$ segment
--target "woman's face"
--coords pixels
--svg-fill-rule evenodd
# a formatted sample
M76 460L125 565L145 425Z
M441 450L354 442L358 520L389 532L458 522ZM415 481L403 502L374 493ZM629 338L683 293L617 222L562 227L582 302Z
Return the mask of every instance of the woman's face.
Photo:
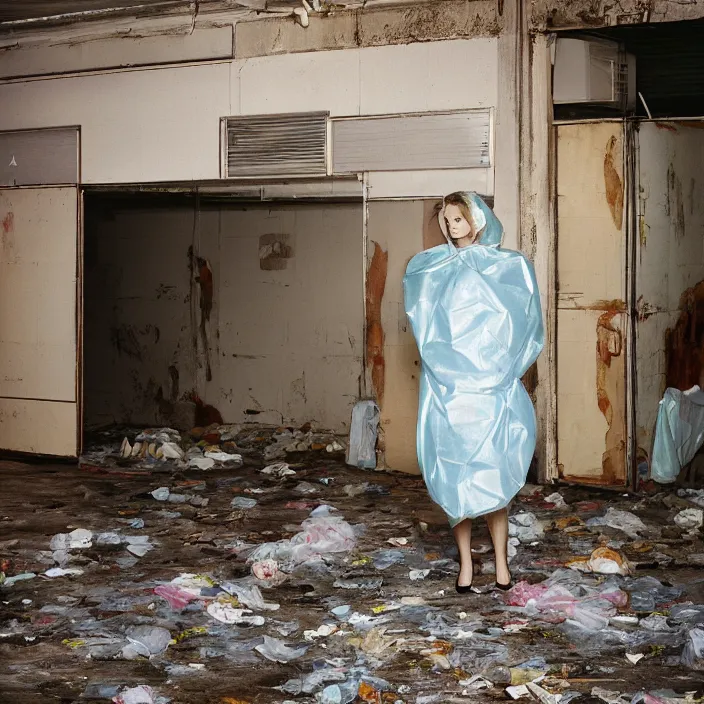
M457 246L465 246L472 243L474 238L471 225L464 216L458 206L453 204L447 204L444 210L444 216L446 221L448 233Z

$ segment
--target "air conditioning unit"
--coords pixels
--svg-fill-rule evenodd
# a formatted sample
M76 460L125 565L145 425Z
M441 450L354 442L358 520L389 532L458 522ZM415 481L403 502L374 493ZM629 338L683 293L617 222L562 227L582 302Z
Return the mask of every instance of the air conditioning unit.
M616 42L598 39L585 39L557 38L555 45L553 80L553 104L590 104L606 106L625 111L635 108L636 101L635 64L635 56L626 53L623 46Z

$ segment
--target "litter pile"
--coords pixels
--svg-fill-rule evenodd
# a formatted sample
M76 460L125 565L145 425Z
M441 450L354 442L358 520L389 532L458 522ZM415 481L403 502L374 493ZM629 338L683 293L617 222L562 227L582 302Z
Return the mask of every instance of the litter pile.
M123 429L124 435L120 435L121 429L113 429L92 434L91 443L80 460L83 467L129 467L133 469L147 469L152 471L207 470L223 467L233 469L243 466L245 459L270 461L283 458L292 453L318 452L325 451L329 454L345 452L346 446L344 441L333 434L313 432L309 424L300 429L252 425L220 425L214 424L207 427L196 427L183 435L173 428Z
M243 466L217 464L206 474L187 466L190 449L214 453L212 437L178 439L169 431L144 432L129 444L144 443L156 469L105 475L75 469L25 466L6 473L1 566L0 658L4 664L0 700L21 704L40 692L47 700L113 702L120 704L188 704L405 702L419 704L511 698L555 704L590 698L613 704L686 704L700 697L704 667L704 597L702 523L704 491L667 492L647 497L627 497L569 487L556 492L528 486L518 496L510 517L513 588L505 593L493 589L493 555L483 521L476 522L474 549L477 594L457 596L453 586L458 567L456 550L444 516L431 504L419 478L375 473L347 467L324 446L314 449L308 431L273 431L220 432L218 451L243 455ZM177 470L164 482L149 447L173 443L185 453ZM293 442L311 449L304 461L289 465L294 456Z

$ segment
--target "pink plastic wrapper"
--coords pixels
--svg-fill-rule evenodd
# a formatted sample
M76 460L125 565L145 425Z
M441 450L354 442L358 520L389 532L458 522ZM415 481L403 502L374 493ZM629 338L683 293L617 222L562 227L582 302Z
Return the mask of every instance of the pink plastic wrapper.
M190 592L183 590L178 587L171 585L161 585L154 588L154 593L167 600L172 609L177 610L182 610L189 602L198 598Z
M504 599L505 603L510 606L526 606L527 602L532 599L537 600L549 589L544 583L536 584L530 584L524 581L519 582L505 594Z
M154 690L150 687L146 685L140 685L136 687L127 689L111 700L116 704L154 704L155 700Z

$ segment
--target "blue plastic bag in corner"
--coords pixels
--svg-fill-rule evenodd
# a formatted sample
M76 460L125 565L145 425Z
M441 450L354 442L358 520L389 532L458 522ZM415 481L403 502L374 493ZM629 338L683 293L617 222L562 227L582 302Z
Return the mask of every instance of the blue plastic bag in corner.
M438 246L415 255L408 265L404 281L405 310L409 317L422 362L417 439L418 460L432 500L443 508L453 526L467 518L474 518L506 507L524 484L536 444L536 419L532 402L520 380L543 348L543 328L539 294L532 264L519 252L499 248L503 232L501 224L485 203L475 193L465 193L477 230L482 230L478 243L459 249L452 244Z
M668 483L675 482L684 466L692 460L704 443L704 394L699 386L695 386L684 392L674 388L667 388L659 405L656 425L651 467L651 476L657 483Z

